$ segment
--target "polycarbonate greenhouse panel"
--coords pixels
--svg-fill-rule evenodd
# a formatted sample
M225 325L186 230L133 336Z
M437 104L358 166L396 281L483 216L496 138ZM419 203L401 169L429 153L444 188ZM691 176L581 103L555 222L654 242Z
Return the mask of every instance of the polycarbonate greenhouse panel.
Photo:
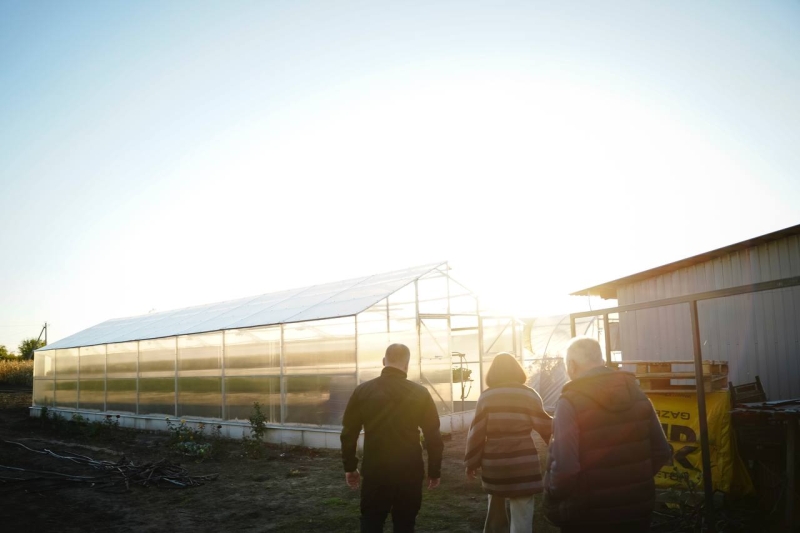
M225 376L255 376L280 374L281 334L281 329L278 325L269 327L238 330L225 330L224 335L225 343L224 358Z
M281 423L280 410L281 399L280 386L280 378L263 376L251 377L232 377L226 376L224 380L226 393L225 398L225 418L231 420L241 420L246 421L252 413L254 402L259 402L262 411L267 417L267 422L273 424Z
M112 319L82 331L49 345L41 351L107 344L233 329L351 316L363 311L402 288L446 263L436 263L382 274L240 299L182 309L126 318Z
M532 320L530 327L530 342L533 359L562 357L566 356L566 349L572 338L570 328L570 315L557 315L559 316L540 317ZM598 325L596 317L584 317L576 319L576 334L580 336L588 335L596 337Z
M326 302L298 314L295 318L299 321L303 321L316 320L328 318L336 314L340 316L347 316L354 315L368 308L376 302L376 297L385 296L385 292L364 297L358 298L348 301L334 301Z
M219 329L228 329L238 327L234 324L245 323L250 319L264 310L275 306L285 301L293 299L307 289L295 289L293 290L284 291L259 296L255 298L249 298L242 300L237 300L237 305L231 305L229 310L220 315L211 317L204 321L187 328L186 333L194 333L207 331L209 324L215 325L220 324L225 324L224 328Z

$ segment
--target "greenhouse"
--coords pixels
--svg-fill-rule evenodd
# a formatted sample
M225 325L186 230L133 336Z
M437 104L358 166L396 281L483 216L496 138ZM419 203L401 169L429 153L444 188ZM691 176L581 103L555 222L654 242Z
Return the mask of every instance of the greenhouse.
M122 425L144 429L166 429L166 417L177 417L192 422L215 422L228 437L242 437L255 401L269 418L268 440L302 445L338 447L338 431L344 409L355 385L380 375L385 347L392 343L406 343L412 353L408 378L427 386L439 410L444 429L458 429L469 423L470 413L483 386L483 378L495 354L502 352L522 353L522 324L511 317L481 315L476 296L452 278L446 262L338 282L301 288L220 303L106 321L40 349L35 353L32 415L45 407L65 415L77 413L90 420L118 414Z
M565 363L566 350L573 337L571 332L570 315L562 315L532 318L524 320L523 345L523 362L529 377L527 384L536 390L542 398L546 410L553 411L563 386L569 380ZM604 357L606 352L604 324L598 317L584 317L576 321L576 334L595 338L600 342ZM610 321L609 325L612 341L611 360L619 360L618 343L618 321Z

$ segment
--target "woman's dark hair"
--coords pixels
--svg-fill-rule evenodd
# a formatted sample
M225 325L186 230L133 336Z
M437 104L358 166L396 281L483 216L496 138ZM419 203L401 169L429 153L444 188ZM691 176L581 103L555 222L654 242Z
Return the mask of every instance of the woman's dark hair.
M505 352L496 355L486 375L486 385L489 387L499 386L503 384L524 384L527 380L527 374L514 356Z

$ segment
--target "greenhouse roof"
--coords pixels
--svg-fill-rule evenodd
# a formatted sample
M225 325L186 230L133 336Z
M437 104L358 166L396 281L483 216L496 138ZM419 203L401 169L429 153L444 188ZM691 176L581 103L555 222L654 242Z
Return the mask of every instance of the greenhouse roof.
M61 349L166 337L223 330L351 316L360 313L393 293L446 263L435 263L418 267L331 283L288 290L252 297L132 317L112 319L55 342L37 351Z

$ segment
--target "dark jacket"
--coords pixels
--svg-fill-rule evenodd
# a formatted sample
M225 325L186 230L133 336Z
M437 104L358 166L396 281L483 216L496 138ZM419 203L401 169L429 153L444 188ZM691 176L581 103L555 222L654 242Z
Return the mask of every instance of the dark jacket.
M425 477L419 428L423 431L428 453L428 477L440 478L443 444L439 430L439 415L429 392L422 386L406 379L406 374L397 368L385 367L379 377L359 385L352 394L344 413L341 440L344 469L347 473L356 470L358 465L356 450L359 433L364 428L364 454L361 474L365 477L379 477L388 481L420 481Z
M545 506L547 517L556 525L609 524L648 519L652 513L655 495L654 476L670 457L671 450L650 401L639 388L633 375L600 367L565 385L556 407L554 423L554 438L551 446L545 492Z

